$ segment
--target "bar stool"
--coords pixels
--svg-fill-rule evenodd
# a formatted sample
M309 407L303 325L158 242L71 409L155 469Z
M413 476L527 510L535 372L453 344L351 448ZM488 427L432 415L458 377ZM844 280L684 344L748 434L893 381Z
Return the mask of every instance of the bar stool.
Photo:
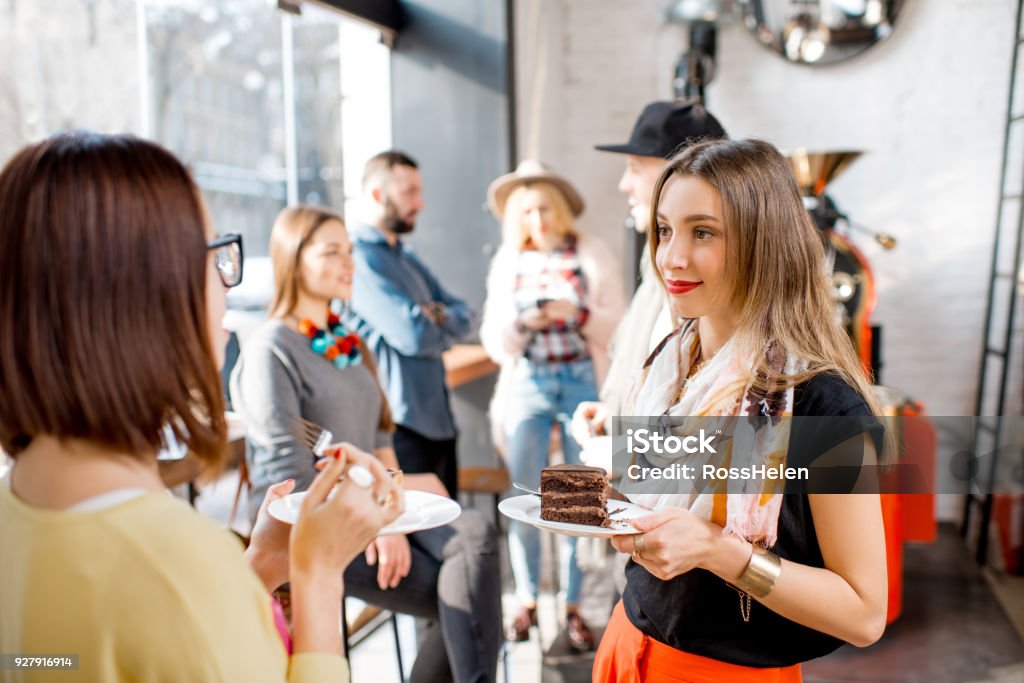
M342 638L345 657L349 659L350 651L366 640L386 623L390 622L394 640L399 679L404 683L405 679L397 617L395 613L367 603L351 622L348 620L346 601L343 597L341 607Z
M464 467L459 469L458 476L458 487L460 494L471 495L474 502L477 495L492 495L494 522L500 532L502 528L498 507L501 497L510 487L510 477L508 471L502 465L492 467Z

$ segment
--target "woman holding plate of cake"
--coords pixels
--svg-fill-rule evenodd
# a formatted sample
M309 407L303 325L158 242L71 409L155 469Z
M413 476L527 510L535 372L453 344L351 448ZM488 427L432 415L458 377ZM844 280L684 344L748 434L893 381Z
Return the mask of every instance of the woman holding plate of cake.
M584 208L580 195L567 180L536 161L526 160L513 172L496 179L487 191L490 210L502 222L503 242L490 267L480 339L490 355L502 366L491 407L494 438L505 453L513 481L537 489L542 468L547 464L552 426L560 426L565 464L579 464L579 446L569 434L570 416L580 402L596 400L596 387L607 367L607 344L625 305L617 266L608 249L596 239L580 234L573 224ZM528 639L530 625L535 625L540 557L540 531L528 524L512 521L509 541L513 572L521 608L506 635L513 642ZM566 590L566 619L570 645L579 650L593 649L594 638L577 611L583 575L575 562L575 538L566 538L562 550L562 584Z
M633 388L632 416L702 416L768 420L786 430L791 416L847 416L825 435L822 452L853 448L859 464L876 465L889 451L865 373L842 328L834 321L834 303L824 278L822 240L804 208L787 162L771 144L754 140L702 142L673 157L656 186L650 228L651 259L682 325L660 344L646 362ZM646 494L631 499L655 511L631 521L638 533L613 538L616 549L632 555L626 569L627 586L599 646L593 681L751 681L800 682L800 663L833 651L845 642L864 647L878 640L885 626L887 583L882 518L878 495L787 494L763 482L738 494L715 487L684 496ZM761 452L755 443L750 457L767 462L806 457L790 438L788 451Z
M231 400L246 421L250 478L257 499L271 484L291 477L300 491L316 476L313 451L293 434L300 418L329 430L334 436L375 455L389 470L399 468L392 444L393 421L378 379L372 355L360 338L345 328L330 308L332 301L347 302L351 297L354 278L358 278L348 231L339 215L323 207L299 206L283 209L271 232L270 254L274 269L275 291L268 320L248 337L231 380ZM495 680L500 637L500 587L493 579L499 572L495 529L478 511L466 510L452 523L403 535L378 536L349 566L344 575L347 594L392 611L430 619L432 623L423 638L409 679L413 682L447 680L458 682ZM405 474L406 510L414 511L409 494L419 492L447 497L447 491L435 474Z

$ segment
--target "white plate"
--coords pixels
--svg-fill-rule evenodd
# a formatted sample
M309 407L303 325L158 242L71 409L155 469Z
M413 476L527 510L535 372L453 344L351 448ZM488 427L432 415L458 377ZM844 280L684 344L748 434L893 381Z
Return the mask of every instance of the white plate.
M651 511L643 507L629 502L617 500L608 500L607 507L612 523L612 527L605 527L549 521L540 518L541 505L540 498L531 494L507 498L499 503L499 511L511 519L527 523L539 528L570 536L585 536L607 538L619 535L627 535L639 533L629 522L634 518L650 514Z
M397 535L420 531L448 524L458 518L461 513L461 508L457 502L451 499L427 492L408 490L404 490L405 511L396 520L382 529L380 535ZM288 524L295 524L305 492L298 492L274 501L269 505L268 512L277 519Z

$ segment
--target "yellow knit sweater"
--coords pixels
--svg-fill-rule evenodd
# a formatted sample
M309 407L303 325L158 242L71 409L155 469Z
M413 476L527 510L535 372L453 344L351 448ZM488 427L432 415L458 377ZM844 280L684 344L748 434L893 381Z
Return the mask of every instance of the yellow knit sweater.
M339 655L305 653L288 657L274 625L270 597L246 561L240 543L231 534L168 493L150 493L102 510L74 512L44 510L26 506L11 493L7 480L0 480L0 654L79 654L78 671L0 671L2 681L193 682L348 681L347 662Z

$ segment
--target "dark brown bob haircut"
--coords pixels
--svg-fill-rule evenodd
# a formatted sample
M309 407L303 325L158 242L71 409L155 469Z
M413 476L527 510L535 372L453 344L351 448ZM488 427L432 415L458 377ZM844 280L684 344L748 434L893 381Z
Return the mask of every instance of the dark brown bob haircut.
M0 446L15 458L38 435L89 440L104 447L150 457L162 446L165 425L200 459L215 466L222 460L226 440L223 395L207 322L205 211L197 188L185 167L164 147L129 136L78 132L60 134L20 150L0 172L0 412Z

